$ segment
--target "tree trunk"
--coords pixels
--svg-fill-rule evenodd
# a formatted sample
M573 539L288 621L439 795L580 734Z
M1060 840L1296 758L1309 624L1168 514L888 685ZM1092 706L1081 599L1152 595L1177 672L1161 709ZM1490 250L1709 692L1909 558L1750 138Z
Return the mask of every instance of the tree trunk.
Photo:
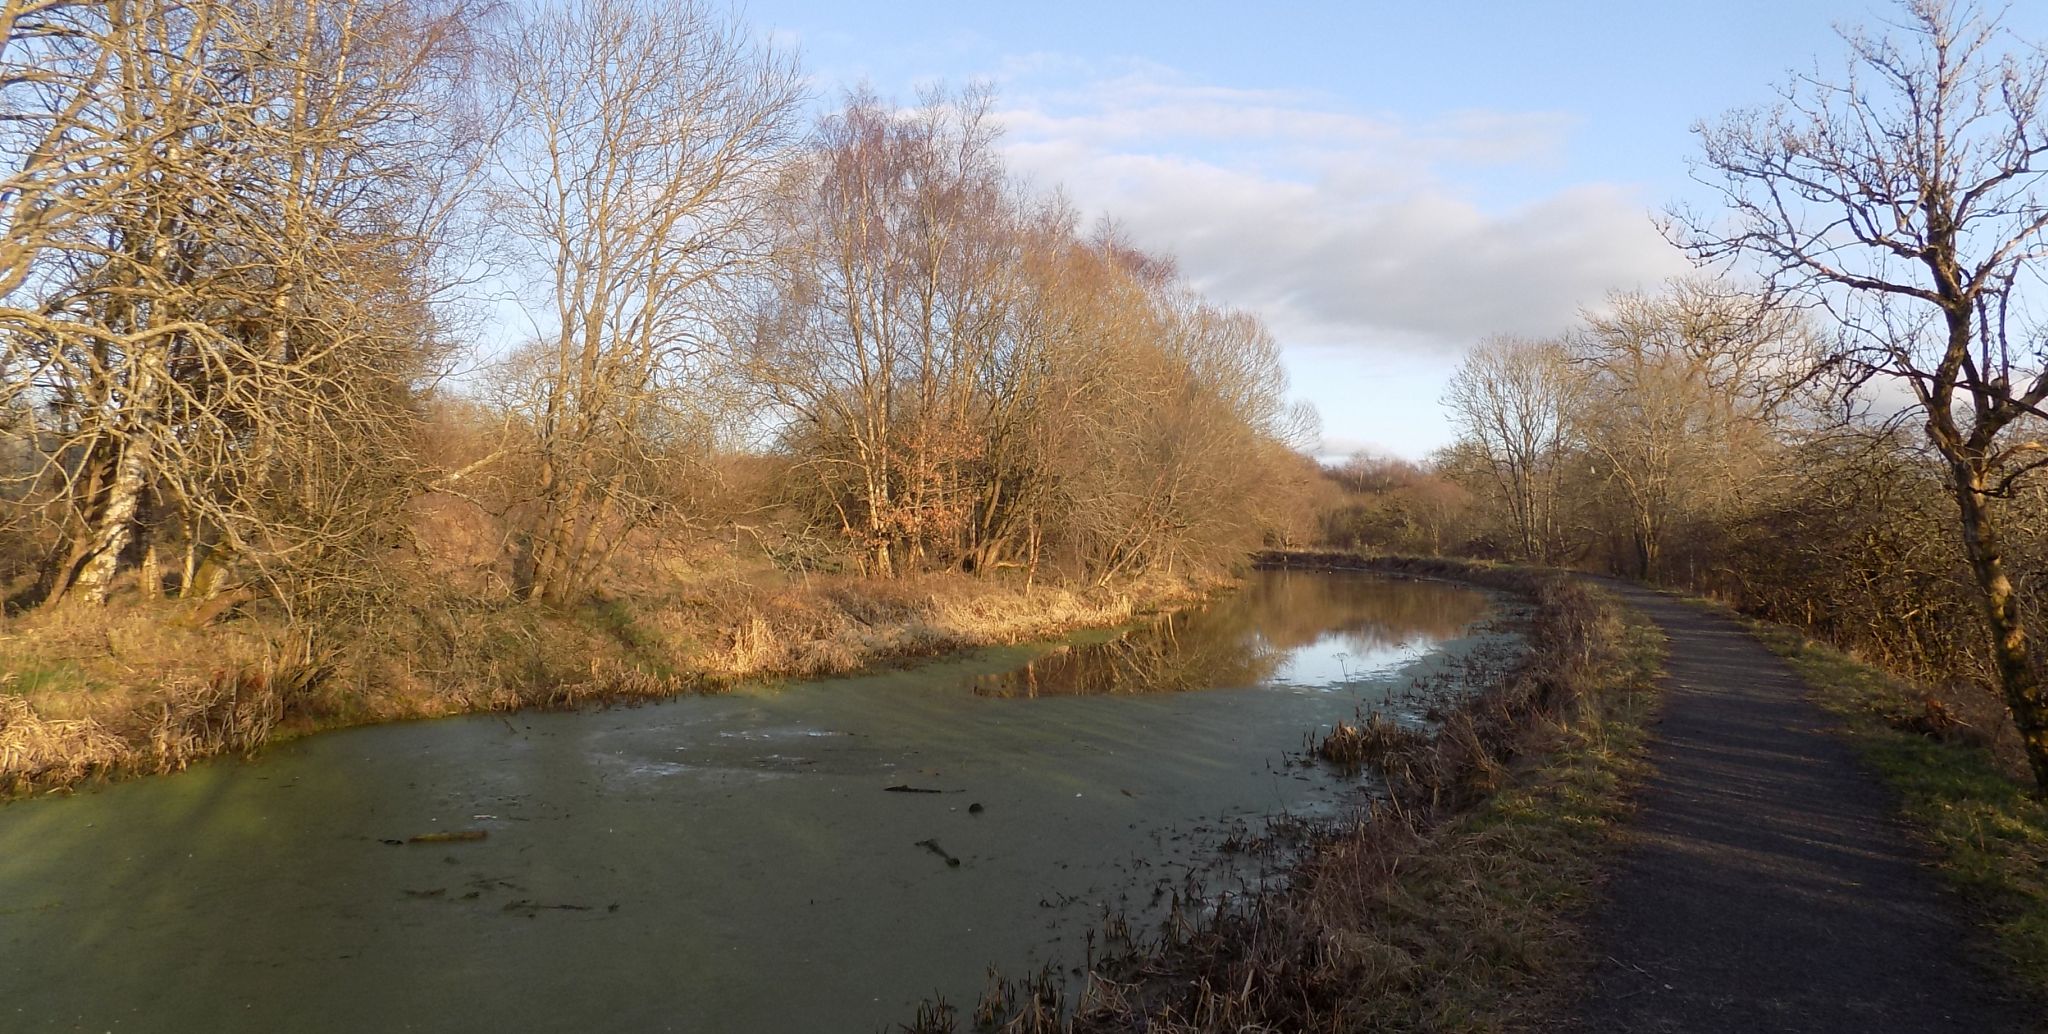
M1984 475L1965 460L1953 464L1966 553L1983 596L1994 659L2004 697L2019 732L2040 793L2048 794L2048 691L2038 659L2033 655L2012 582L2005 571Z
M153 601L161 599L163 574L158 542L152 537L146 544L141 567L141 590L144 598Z
M68 596L75 602L95 606L105 604L122 554L127 548L133 534L146 479L147 466L140 442L131 439L123 448L115 476L109 487L107 501L94 530L89 556L78 569Z
M530 569L523 589L525 598L533 603L553 603L563 596L569 558L566 554L567 530L570 519L569 508L573 505L563 468L554 455L555 443L551 442L543 450L536 494L539 511L534 520L528 547Z
M73 575L90 550L90 536L84 533L68 531L53 552L45 558L39 574L35 597L42 606L54 606L60 604L73 582Z
M231 564L232 554L226 546L217 543L207 550L194 569L193 578L181 593L180 599L209 600L220 594L228 582Z

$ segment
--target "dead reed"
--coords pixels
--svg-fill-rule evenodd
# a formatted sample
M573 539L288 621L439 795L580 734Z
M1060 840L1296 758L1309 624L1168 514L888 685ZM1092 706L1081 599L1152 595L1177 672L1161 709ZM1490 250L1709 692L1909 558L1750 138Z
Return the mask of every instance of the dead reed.
M100 772L113 770L126 759L131 749L126 740L107 729L97 718L57 719L43 716L23 697L0 693L0 793L19 792L37 784L67 784L82 781Z

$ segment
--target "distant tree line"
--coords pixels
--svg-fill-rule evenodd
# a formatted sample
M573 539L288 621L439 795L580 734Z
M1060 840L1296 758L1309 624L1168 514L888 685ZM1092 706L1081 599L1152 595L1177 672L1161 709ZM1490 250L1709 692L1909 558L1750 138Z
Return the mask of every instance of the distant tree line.
M1727 213L1678 213L1671 234L1703 261L1747 261L1762 275L1745 291L1737 278L1682 281L1656 293L1615 295L1557 339L1493 338L1469 354L1444 398L1459 438L1427 467L1371 484L1369 464L1339 472L1357 499L1325 512L1325 535L1364 537L1392 548L1446 548L1545 563L1583 564L1720 592L1768 616L1809 626L1862 653L1935 683L1968 682L1996 689L1991 719L2048 790L2048 682L2041 647L2048 604L2048 337L2041 321L2048 241L2048 53L2007 38L1995 17L1969 4L1910 0L1891 36L1848 32L1849 70L1838 79L1808 76L1785 87L1779 104L1701 126L1700 178L1726 195ZM1417 505L1422 498L1448 498L1452 485L1470 494L1461 521Z
M986 91L934 91L907 109L860 89L813 124L795 58L758 41L732 14L700 0L595 0L503 6L466 0L0 0L0 541L0 573L12 608L101 605L122 588L212 608L251 603L330 623L429 585L559 606L632 587L656 559L688 567L691 543L736 542L793 571L839 568L884 578L940 569L1102 582L1141 574L1211 569L1292 530L1313 470L1294 450L1314 436L1313 415L1288 405L1275 341L1255 316L1205 302L1172 267L1008 174ZM528 339L510 351L479 351L478 331L492 319L526 326Z

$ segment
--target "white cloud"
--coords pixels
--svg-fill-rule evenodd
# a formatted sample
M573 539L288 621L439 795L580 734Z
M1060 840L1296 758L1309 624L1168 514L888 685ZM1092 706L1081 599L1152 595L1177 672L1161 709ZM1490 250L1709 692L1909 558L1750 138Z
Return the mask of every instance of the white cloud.
M1420 121L1347 109L1325 97L1293 91L1243 90L1191 82L1160 66L1135 62L1108 70L1056 55L1032 55L1007 62L1002 79L1007 150L1014 167L1041 185L1060 185L1088 216L1111 215L1142 245L1173 255L1193 282L1216 300L1260 311L1287 345L1458 350L1490 332L1553 333L1611 289L1648 284L1683 270L1685 263L1657 235L1644 200L1626 185L1587 183L1524 197L1521 178L1552 179L1577 120L1555 112L1458 111Z

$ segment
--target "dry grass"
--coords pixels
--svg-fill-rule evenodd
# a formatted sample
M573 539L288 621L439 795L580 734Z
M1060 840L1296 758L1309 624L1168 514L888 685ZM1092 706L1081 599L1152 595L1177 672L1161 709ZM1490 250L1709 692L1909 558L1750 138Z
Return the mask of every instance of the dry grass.
M1088 592L1042 586L1027 594L1016 587L955 576L933 576L881 583L844 579L763 592L740 588L737 596L713 605L718 612L745 616L710 629L714 645L700 665L710 677L733 680L767 677L803 677L841 673L883 661L921 658L964 648L1017 642L1071 629L1122 624L1137 616L1140 602L1149 607L1192 600L1199 595L1190 585L1162 582L1131 586L1116 592ZM686 612L671 610L654 618L661 625L690 626Z
M71 785L94 777L177 770L208 756L254 749L268 741L280 725L297 714L305 685L306 669L287 669L280 675L245 668L204 681L175 681L124 710L73 718L55 718L40 711L24 696L0 693L0 793L17 793Z
M1400 562L1402 573L1459 576L1534 596L1532 649L1524 661L1446 718L1424 762L1404 736L1385 737L1402 761L1387 802L1356 823L1325 833L1277 889L1219 903L1198 923L1178 914L1158 941L1133 946L1115 930L1106 932L1078 1003L1067 1006L1060 983L1050 976L994 987L970 1017L976 1029L1028 1034L1146 1031L1155 1034L1305 1031L1498 1031L1539 1019L1557 1004L1550 996L1584 964L1570 916L1587 904L1595 872L1641 766L1640 758L1660 640L1648 625L1626 618L1612 599L1562 577L1492 567ZM931 1007L908 1030L932 1032L958 1029L952 1010Z
M729 577L683 585L666 596L596 602L560 612L429 589L375 617L348 642L321 647L257 612L196 629L179 604L126 602L106 610L40 612L6 622L0 641L0 795L57 788L100 777L174 770L206 756L253 750L276 737L344 725L534 707L565 707L719 690L744 680L821 677L968 648L1045 638L1084 627L1119 625L1149 610L1193 602L1215 586L1159 580L1090 592L950 574L881 583L830 577L757 586Z
M22 696L0 693L0 791L13 789L16 783L26 784L35 781L73 783L116 768L131 750L128 742L105 727L98 719L91 717L68 719L42 717Z
M285 723L308 711L311 696L331 672L300 637L264 634L245 624L200 632L185 622L186 607L124 605L101 611L60 611L10 620L0 644L0 795L65 786L96 777L177 770L209 755L254 749Z
M1316 756L1351 772L1369 767L1384 772L1407 772L1426 759L1433 748L1434 736L1427 731L1405 725L1378 712L1371 712L1355 724L1339 721L1312 749Z

